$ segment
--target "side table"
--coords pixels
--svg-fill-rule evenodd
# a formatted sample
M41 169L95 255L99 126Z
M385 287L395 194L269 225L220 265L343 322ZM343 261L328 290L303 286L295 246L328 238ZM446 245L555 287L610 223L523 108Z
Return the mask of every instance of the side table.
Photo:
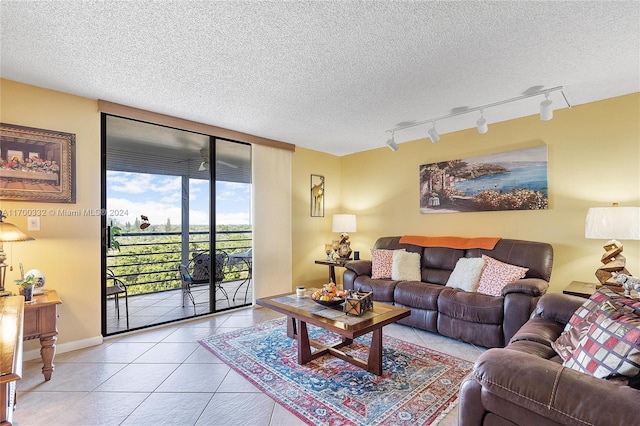
M585 298L589 298L596 291L599 286L597 284L578 281L572 281L568 286L563 289L563 294L573 295Z
M344 267L345 263L353 259L350 258L346 259L342 258L339 258L333 261L323 260L315 260L315 264L325 265L329 266L329 278L331 282L336 283L336 279L335 268L336 266L340 267Z
M39 338L41 346L41 356L44 364L42 371L46 381L50 380L54 367L53 361L55 354L55 344L58 332L57 327L57 321L58 315L57 310L58 306L62 303L55 290L45 290L44 294L40 295L34 295L33 300L24 304L24 323L23 340L30 340Z

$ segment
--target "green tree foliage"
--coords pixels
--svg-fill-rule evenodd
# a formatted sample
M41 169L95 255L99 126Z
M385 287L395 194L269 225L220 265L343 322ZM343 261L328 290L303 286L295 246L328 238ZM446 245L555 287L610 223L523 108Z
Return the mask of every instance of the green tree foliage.
M182 288L178 268L181 262L181 235L179 231L166 231L170 223L160 227L159 232L169 232L169 235L154 235L153 231L156 227L152 226L141 232L139 228L138 219L132 228L126 227L118 238L120 251L108 254L107 265L128 287L128 291L130 295L151 293ZM216 237L216 249L225 251L229 254L243 252L252 247L252 234L250 225L220 225L217 230ZM196 225L190 227L189 258L195 253L207 251L209 247L209 237L208 226ZM239 262L228 269L225 273L225 281L244 279L248 273L246 264Z

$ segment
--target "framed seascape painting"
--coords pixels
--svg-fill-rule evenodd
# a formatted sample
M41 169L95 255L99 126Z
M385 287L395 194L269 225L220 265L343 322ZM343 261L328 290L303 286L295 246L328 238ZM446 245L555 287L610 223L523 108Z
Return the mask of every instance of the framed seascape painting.
M543 210L548 208L547 145L503 152L482 156L420 165L420 213L442 213L511 210Z
M310 217L324 217L324 204L325 180L324 176L311 174L311 178L310 201Z
M0 200L33 201L67 203L75 203L75 134L20 126L0 122Z

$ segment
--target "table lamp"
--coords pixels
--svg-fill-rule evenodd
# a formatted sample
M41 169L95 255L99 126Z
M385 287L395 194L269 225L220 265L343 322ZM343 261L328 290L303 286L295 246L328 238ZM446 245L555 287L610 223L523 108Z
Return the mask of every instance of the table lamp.
M626 268L626 258L622 255L623 245L618 240L640 240L640 207L620 207L615 202L612 207L599 207L589 208L586 218L585 229L585 237L589 239L605 239L609 240L603 247L605 251L601 258L602 266L598 268L595 274L601 284L618 287L622 285L614 279L619 274L630 275Z
M351 253L349 236L348 232L356 232L356 216L352 214L338 214L333 216L333 223L332 232L340 233L339 247L338 252L340 258L347 259L350 257Z
M17 242L34 240L34 238L28 236L21 231L14 225L10 223L4 222L5 215L0 209L0 292L4 292L4 287L6 272L7 264L5 263L6 257L3 247L3 242Z

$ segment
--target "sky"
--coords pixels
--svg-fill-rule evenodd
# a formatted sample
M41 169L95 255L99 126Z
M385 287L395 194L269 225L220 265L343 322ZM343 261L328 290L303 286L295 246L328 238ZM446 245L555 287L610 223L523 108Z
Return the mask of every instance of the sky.
M181 224L181 177L175 176L156 175L137 173L107 171L107 216L122 224L127 222L134 223L136 218L140 219L140 215L146 215L152 225L165 225L168 218L173 226ZM247 224L251 223L250 211L251 185L247 184L227 182L216 182L216 221L217 225ZM203 180L191 179L189 187L190 199L190 225L208 225L209 181Z

